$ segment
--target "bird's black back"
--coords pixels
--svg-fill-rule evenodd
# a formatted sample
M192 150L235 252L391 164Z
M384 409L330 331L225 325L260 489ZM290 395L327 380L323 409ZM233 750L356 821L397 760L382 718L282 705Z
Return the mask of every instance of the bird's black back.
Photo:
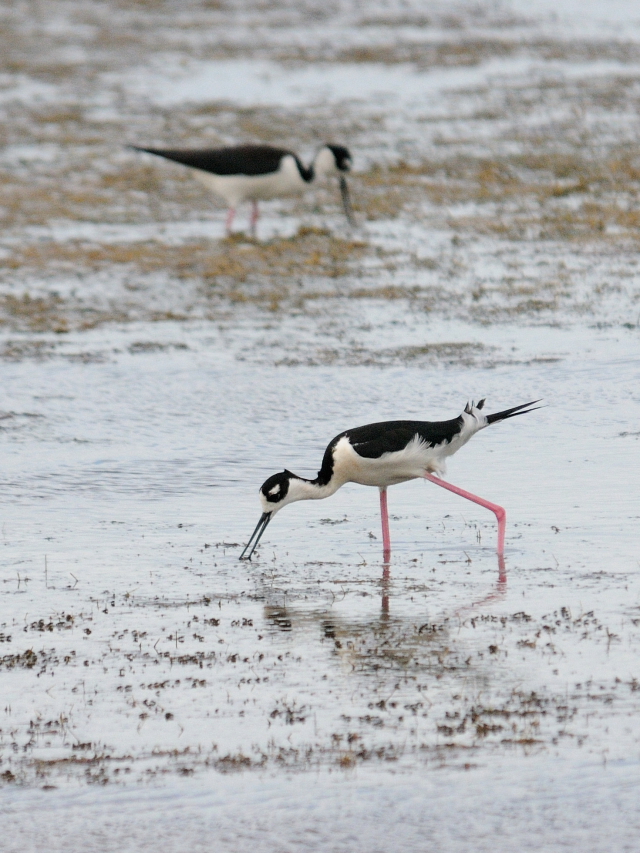
M304 180L309 181L313 176L311 171L305 168L296 155L291 151L264 145L244 145L217 149L187 150L176 150L134 147L138 150L157 155L192 168L223 176L241 175L252 176L272 173L278 171L282 158L288 155L293 157Z
M459 434L464 423L463 417L459 416L450 420L439 422L409 421L394 421L375 423L346 430L334 438L327 446L317 480L321 484L328 484L333 472L333 450L342 437L346 437L359 455L365 458L377 458L386 453L401 451L417 435L430 447L449 443Z

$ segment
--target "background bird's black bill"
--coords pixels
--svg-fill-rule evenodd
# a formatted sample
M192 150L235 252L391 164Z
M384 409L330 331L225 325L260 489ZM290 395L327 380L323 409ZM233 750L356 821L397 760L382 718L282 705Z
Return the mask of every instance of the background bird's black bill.
M345 178L341 175L340 180L340 187L344 211L350 225L355 225L349 192L347 183Z

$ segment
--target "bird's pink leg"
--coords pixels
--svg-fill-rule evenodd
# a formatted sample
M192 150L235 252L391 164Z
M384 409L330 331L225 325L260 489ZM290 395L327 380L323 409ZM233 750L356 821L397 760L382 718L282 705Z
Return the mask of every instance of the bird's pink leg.
M498 505L477 496L465 490L455 486L425 471L423 475L426 479L450 491L484 507L492 511L496 516L498 524L498 537L497 552L500 557L504 554L504 546L506 526L506 513L505 509Z
M235 207L228 208L229 209L226 221L226 231L227 237L231 236L231 229L235 216Z
M387 501L387 491L386 487L380 488L380 503L382 530L383 542L383 559L388 562L391 550Z
M254 238L256 237L256 227L259 216L258 202L254 200L252 203L252 210L251 214L250 223L251 233Z

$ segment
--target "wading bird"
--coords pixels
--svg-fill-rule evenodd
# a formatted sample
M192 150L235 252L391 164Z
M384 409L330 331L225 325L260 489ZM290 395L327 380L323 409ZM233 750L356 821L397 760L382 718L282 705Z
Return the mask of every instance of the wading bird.
M226 234L230 235L237 206L244 201L252 201L252 211L250 221L251 232L254 237L259 216L258 201L303 193L319 177L338 175L345 214L350 224L354 222L345 174L351 170L351 154L346 147L326 144L319 149L311 165L306 168L297 155L289 150L263 145L246 145L216 149L192 150L173 150L129 146L135 150L160 156L189 167L197 179L206 187L225 200L229 206L226 224Z
M507 512L500 506L440 479L445 472L445 460L466 444L473 435L489 425L534 410L537 400L489 415L483 414L484 398L476 406L472 401L457 418L442 422L394 421L371 424L344 431L331 441L325 451L320 471L314 480L302 478L287 470L273 475L264 482L259 491L263 514L239 559L250 559L266 528L277 512L294 501L328 498L347 482L379 487L384 559L390 555L390 541L386 487L421 477L494 512L498 522L498 555L503 556Z

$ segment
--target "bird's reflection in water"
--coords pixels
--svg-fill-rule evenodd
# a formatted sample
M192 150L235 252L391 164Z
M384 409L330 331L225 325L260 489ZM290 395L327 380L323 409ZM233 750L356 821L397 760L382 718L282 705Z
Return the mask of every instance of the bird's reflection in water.
M392 613L392 564L390 559L383 560L381 577L377 584L380 597L379 616L345 618L344 613L337 613L331 606L309 609L303 605L299 607L295 601L264 605L265 620L279 633L320 627L322 640L333 640L339 658L344 662L349 662L354 669L371 670L403 668L412 659L425 653L430 660L428 668L440 669L448 661L445 668L449 668L460 651L450 633L451 619L462 620L478 609L504 599L507 589L507 575L504 557L498 556L498 576L496 582L483 596L429 621L416 630L416 614L407 617Z
M507 589L507 577L505 560L503 555L497 555L498 567L498 577L494 587L481 598L455 610L452 615L461 616L489 603L501 600L505 597ZM380 583L381 597L381 618L388 618L390 614L390 605L389 600L391 580L391 564L390 555L385 554L385 558L382 564L382 575Z
M499 601L505 598L507 590L507 577L505 561L503 555L498 555L498 577L494 587L485 595L479 599L461 607L454 611L454 615L460 618L478 608L491 603Z
M446 570L419 580L426 571L402 560L378 562L376 576L368 566L361 574L353 567L344 581L332 566L323 572L323 581L279 590L280 604L276 606L276 589L271 587L272 604L264 609L273 653L286 667L278 677L289 696L299 689L299 705L304 701L307 714L312 708L317 744L325 734L338 760L358 761L376 757L391 760L414 757L440 767L460 760L467 768L470 755L484 744L517 743L520 736L509 732L522 731L523 744L533 737L531 708L524 706L495 643L496 630L502 634L503 605L496 606L508 591L505 561L499 557L497 575L479 591L478 576L470 580L461 559L457 578L446 578Z

